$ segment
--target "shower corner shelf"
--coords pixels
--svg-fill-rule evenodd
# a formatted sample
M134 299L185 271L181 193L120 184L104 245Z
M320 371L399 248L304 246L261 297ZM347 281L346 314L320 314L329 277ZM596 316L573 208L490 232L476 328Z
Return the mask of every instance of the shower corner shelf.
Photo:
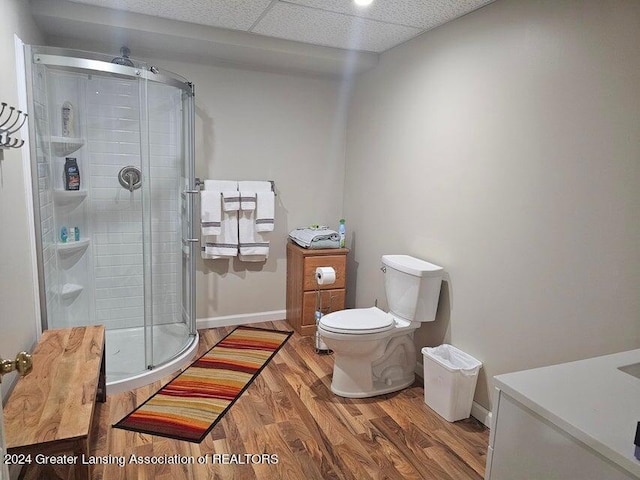
M53 198L55 203L61 206L68 205L75 203L79 203L86 198L87 194L87 190L64 190L58 189L53 191Z
M63 285L61 290L58 293L61 299L65 301L73 301L82 292L83 288L82 286L75 284L68 283Z
M54 154L58 157L64 157L76 151L81 148L84 144L84 140L81 138L77 138L57 136L51 136L50 140L51 144Z
M90 239L80 239L82 240L66 243L56 243L57 252L62 256L70 256L77 252L87 248L90 242Z

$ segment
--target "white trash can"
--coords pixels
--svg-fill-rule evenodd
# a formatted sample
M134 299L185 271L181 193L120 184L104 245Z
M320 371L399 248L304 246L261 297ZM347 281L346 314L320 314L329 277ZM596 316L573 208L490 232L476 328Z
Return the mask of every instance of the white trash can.
M426 347L422 348L424 373L424 400L426 404L449 422L468 418L470 414L479 370L482 365L478 360L450 345L444 344L437 347Z

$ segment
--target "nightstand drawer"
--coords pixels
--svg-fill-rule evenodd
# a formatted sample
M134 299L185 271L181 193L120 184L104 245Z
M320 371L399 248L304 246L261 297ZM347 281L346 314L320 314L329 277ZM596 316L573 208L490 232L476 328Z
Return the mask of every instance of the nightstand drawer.
M321 267L332 267L336 272L336 280L334 284L320 286L320 289L338 289L345 288L346 260L346 255L324 255L315 257L308 257L304 259L303 284L303 290L307 291L314 290L318 287L315 275L316 268Z

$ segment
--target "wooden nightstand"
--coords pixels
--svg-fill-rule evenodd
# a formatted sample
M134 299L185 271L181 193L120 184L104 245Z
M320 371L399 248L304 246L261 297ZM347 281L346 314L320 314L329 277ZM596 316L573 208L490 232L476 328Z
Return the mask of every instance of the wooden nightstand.
M345 308L346 268L346 260L349 250L345 248L335 249L305 249L289 241L287 248L287 283L286 306L286 318L290 325L301 335L314 335L316 329L315 324L316 292L318 286L316 282L315 273L317 267L333 267L336 272L336 280L334 284L320 286L321 296L322 313L325 314Z

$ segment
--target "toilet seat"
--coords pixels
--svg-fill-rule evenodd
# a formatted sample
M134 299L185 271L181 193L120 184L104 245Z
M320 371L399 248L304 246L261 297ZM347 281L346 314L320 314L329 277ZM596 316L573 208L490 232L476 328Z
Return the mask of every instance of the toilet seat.
M321 318L320 323L320 328L329 332L343 334L360 335L384 332L393 328L394 320L393 316L375 307L368 308L349 309L331 313Z

